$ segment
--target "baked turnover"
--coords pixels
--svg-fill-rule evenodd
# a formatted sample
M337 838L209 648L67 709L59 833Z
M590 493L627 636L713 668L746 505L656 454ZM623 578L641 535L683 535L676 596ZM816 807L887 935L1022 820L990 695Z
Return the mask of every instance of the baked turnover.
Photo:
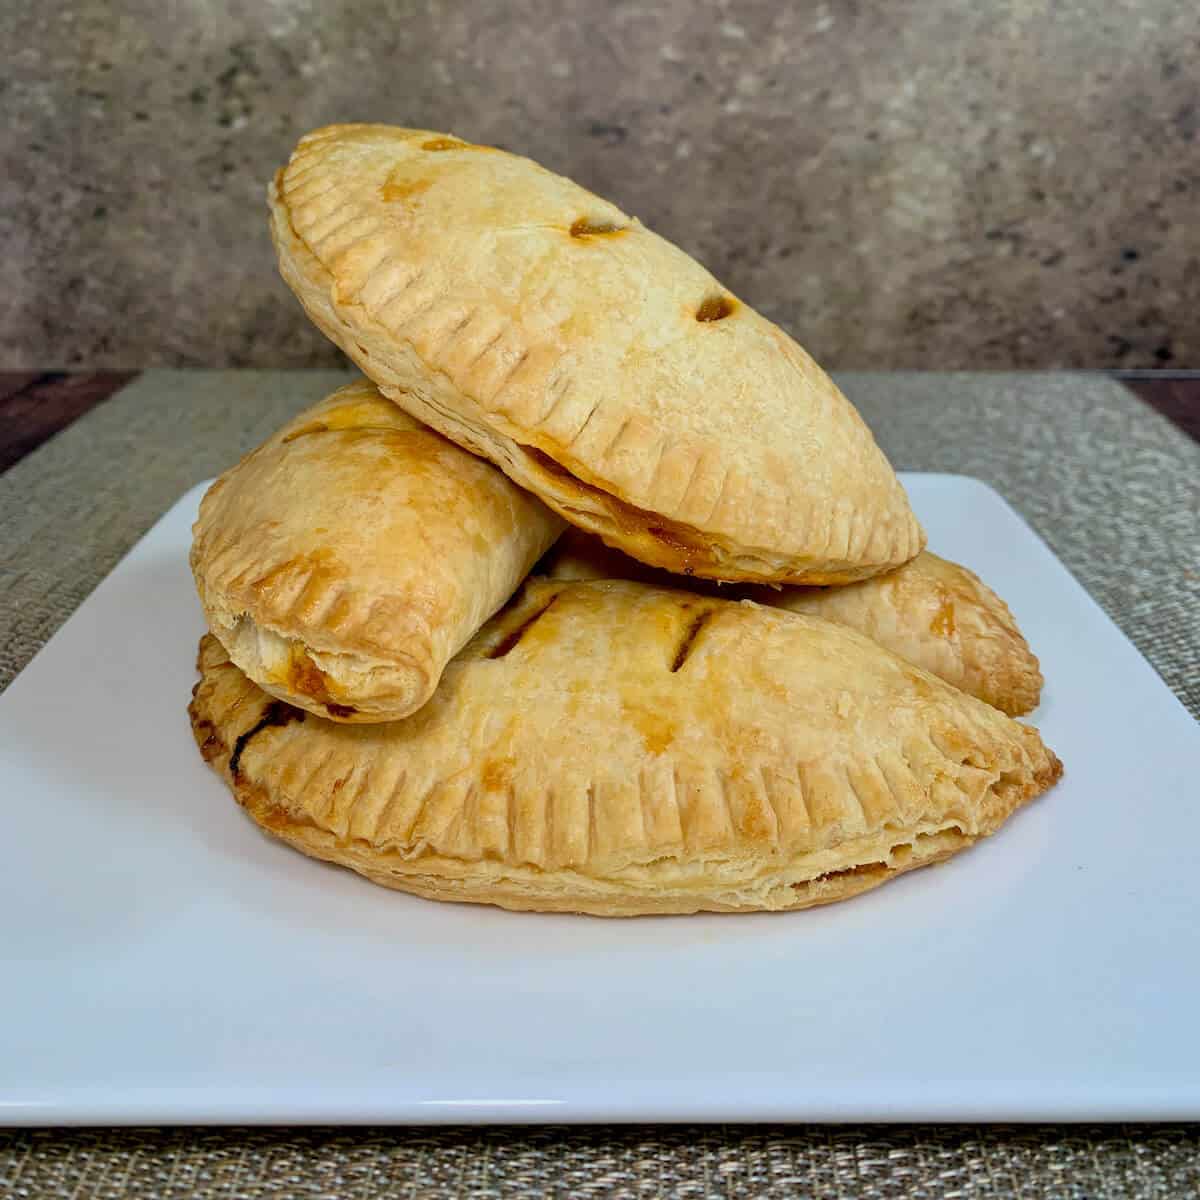
M824 618L853 628L904 659L1013 716L1031 712L1039 703L1042 681L1039 664L1005 602L969 569L926 551L885 575L839 587L785 587L704 585L696 581L686 586L728 599L749 598L761 604ZM537 570L549 578L569 580L612 578L633 579L662 586L685 586L677 577L645 567L578 530L570 530L553 547Z
M209 626L248 678L281 700L338 721L373 722L401 718L427 702L447 662L508 599L562 528L562 520L487 462L465 452L390 403L366 380L347 386L294 419L215 482L202 500L190 561Z
M258 825L310 855L350 867L377 883L436 899L490 903L513 909L616 915L797 909L853 896L909 870L946 858L996 830L1012 812L1054 784L1062 768L1036 732L896 657L851 630L818 618L626 582L532 581L447 666L434 696L411 718L383 725L345 725L314 717L269 696L237 669L216 638L204 637L190 714L200 750Z
M271 226L282 274L314 322L399 406L459 444L491 460L564 517L643 562L679 573L736 581L843 583L895 568L919 552L925 539L896 476L854 407L799 344L732 294L688 255L613 205L527 159L435 132L379 125L330 126L304 137L270 187Z

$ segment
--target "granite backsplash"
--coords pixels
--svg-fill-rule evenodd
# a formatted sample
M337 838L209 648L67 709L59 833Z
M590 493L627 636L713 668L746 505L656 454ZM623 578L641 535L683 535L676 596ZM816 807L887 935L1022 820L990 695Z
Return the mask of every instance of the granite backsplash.
M334 365L339 356L310 326L276 275L265 225L264 182L305 130L330 121L377 120L434 128L527 153L610 197L700 258L735 291L787 328L831 367L1200 367L1200 83L1200 17L1194 0L839 0L799 4L665 0L660 3L320 0L8 0L0 27L0 109L0 368L177 365Z

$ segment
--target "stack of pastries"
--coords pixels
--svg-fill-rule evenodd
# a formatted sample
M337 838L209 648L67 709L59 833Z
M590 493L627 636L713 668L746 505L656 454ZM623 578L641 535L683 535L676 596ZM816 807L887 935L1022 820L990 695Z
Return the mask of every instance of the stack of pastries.
M282 274L310 317L365 375L292 420L213 484L202 502L190 558L207 622L190 713L200 751L258 825L307 854L350 867L375 882L430 898L603 915L799 909L848 897L970 846L1055 782L1062 768L1034 728L1013 720L1039 703L1039 667L1003 601L968 570L931 554L900 483L857 412L804 350L675 247L608 202L520 157L431 132L360 124L325 128L304 138L269 189L271 228Z

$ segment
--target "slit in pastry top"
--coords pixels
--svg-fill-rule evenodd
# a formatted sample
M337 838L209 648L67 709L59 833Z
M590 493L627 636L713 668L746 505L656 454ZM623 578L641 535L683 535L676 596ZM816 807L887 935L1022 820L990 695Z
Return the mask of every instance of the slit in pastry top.
M1039 663L1006 603L971 570L926 551L892 572L852 584L835 587L752 587L714 584L650 569L580 531L572 529L550 550L536 572L555 579L631 578L665 587L686 588L727 599L748 599L763 605L827 619L856 630L919 667L1012 716L1028 713L1038 707L1043 681Z

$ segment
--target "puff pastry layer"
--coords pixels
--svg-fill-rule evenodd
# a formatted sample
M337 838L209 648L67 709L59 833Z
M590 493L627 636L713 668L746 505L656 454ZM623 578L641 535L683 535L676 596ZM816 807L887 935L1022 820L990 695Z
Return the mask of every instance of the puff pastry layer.
M523 158L426 131L371 125L325 127L305 137L270 187L271 226L282 274L314 321L400 406L468 449L489 458L570 521L645 562L681 573L731 580L837 583L869 576L906 562L922 548L924 538L901 485L855 409L801 346L723 287L694 260L610 203Z
M371 722L400 718L420 707L431 696L446 663L511 595L563 527L560 518L488 463L467 453L391 404L366 380L347 386L295 418L213 484L201 503L191 554L193 572L210 627L238 665L255 683L282 700L339 721Z
M1058 778L1062 768L1036 732L906 663L854 632L821 619L625 582L530 582L447 667L435 696L410 719L385 725L337 725L275 701L246 679L211 636L203 640L190 717L201 752L260 826L308 854L348 866L378 883L438 899L492 903L509 908L613 915L795 909L849 897L913 868L945 858L989 833Z
M746 598L770 606L824 618L850 627L922 669L1013 716L1030 712L1038 706L1043 680L1038 662L1005 602L968 569L925 550L908 563L884 575L840 587L724 587L693 582L687 586L729 599ZM551 579L574 580L613 578L633 579L666 587L685 586L682 580L643 566L580 531L570 530L553 548L536 570Z

